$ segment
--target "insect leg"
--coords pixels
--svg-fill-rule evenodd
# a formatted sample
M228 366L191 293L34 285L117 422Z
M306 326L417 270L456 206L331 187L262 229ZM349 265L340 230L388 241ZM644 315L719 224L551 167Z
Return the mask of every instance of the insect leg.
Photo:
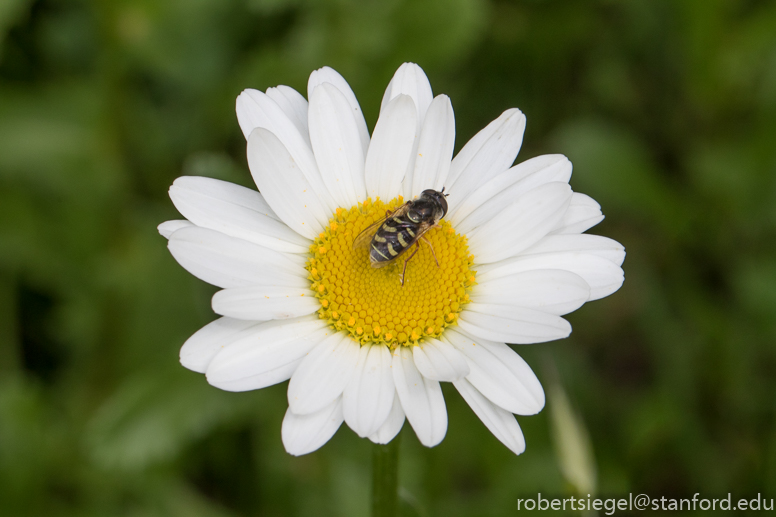
M401 284L403 288L407 264L410 260L417 252L420 246L420 245L419 241L416 245L415 249L411 255L404 261L404 265L403 270L401 276Z
M437 258L435 254L435 251L432 244L424 236L419 237L428 245L431 250L437 266L439 268L440 266Z

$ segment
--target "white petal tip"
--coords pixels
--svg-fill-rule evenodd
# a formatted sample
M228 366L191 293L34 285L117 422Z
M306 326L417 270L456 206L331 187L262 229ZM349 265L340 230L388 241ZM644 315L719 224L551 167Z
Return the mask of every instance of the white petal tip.
M169 240L173 233L179 229L194 226L192 223L186 220L171 220L162 223L156 227L161 236Z

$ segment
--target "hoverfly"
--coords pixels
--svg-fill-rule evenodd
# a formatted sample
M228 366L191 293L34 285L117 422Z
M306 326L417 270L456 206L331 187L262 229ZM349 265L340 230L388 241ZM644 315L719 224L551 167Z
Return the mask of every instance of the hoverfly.
M405 203L391 212L386 212L386 217L369 226L356 237L353 243L353 249L369 246L370 252L369 256L372 268L381 268L393 263L415 243L416 248L404 262L404 268L401 275L401 283L403 287L407 264L417 251L422 240L428 244L439 267L432 244L422 235L433 228L439 227L438 223L446 214L448 207L443 188L441 192L431 189L424 190L418 198Z

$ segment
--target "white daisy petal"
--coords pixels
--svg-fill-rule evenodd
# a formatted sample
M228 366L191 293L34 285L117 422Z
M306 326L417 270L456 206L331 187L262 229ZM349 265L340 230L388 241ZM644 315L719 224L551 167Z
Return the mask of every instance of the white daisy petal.
M205 373L210 362L221 350L237 341L241 337L251 330L258 332L258 322L238 320L230 318L222 317L203 327L191 336L183 345L180 351L180 361L183 366L198 373Z
M544 269L554 269L570 271L581 277L590 287L589 300L594 300L602 298L618 290L624 280L624 274L621 268L615 262L587 252L567 251L559 251L528 255L522 255L494 263L485 265L478 269L477 275L478 285L475 289L479 293L482 285L497 284L519 273Z
M395 390L391 367L392 356L388 348L382 344L362 346L359 353L359 359L354 373L343 393L343 411L345 420L352 430L362 438L372 435L380 429L390 414L395 396Z
M551 182L536 188L521 196L499 214L468 234L470 248L473 252L478 263L484 264L498 261L515 255L536 243L558 224L564 214L572 196L572 191L567 183Z
M564 155L544 155L523 162L497 175L482 185L469 195L465 194L463 200L452 208L447 218L461 233L467 233L481 224L491 219L522 195L537 187L550 182L561 182L568 183L572 172L571 162Z
M460 328L476 337L489 340L520 344L529 344L545 342L565 338L571 333L571 325L561 317L534 309L495 305L487 305L486 313L473 310L483 304L469 304L464 312L460 313L458 323Z
M186 269L195 276L206 282L223 288L238 287L254 284L266 284L274 282L293 282L298 278L306 278L308 273L297 259L290 259L290 255L280 253L247 241L228 236L213 230L193 226L176 231L168 240L168 247L174 258Z
M244 391L263 388L289 379L303 357L330 332L323 321L312 315L290 320L281 320L262 323L251 329L217 354L208 365L206 373L208 382L214 386L229 391Z
M497 439L513 452L518 455L525 451L525 441L524 436L513 414L493 404L465 379L452 382L461 395L474 412Z
M248 162L254 180L270 206L274 211L292 230L311 240L317 236L328 222L328 218L333 211L319 196L299 167L297 163L279 139L271 132L257 127L250 136L248 142Z
M197 176L181 176L174 181L174 185L185 189L191 192L206 196L248 209L257 212L261 215L280 221L281 220L273 211L262 195L255 190L228 182L212 178Z
M298 127L289 116L273 98L263 92L253 89L246 89L236 98L236 111L239 124L244 135L247 140L255 128L263 128L275 134L301 164L314 167L312 153L308 142Z
M590 287L582 277L566 269L554 269L536 269L513 274L489 281L480 279L470 295L475 307L466 307L476 312L487 313L479 304L495 304L529 308L556 315L563 315L575 311L589 299Z
M418 123L422 124L433 98L432 88L425 73L420 66L414 63L403 63L397 70L389 83L382 100L381 107L381 114L392 100L402 93L412 98L416 108L418 116Z
M405 414L403 410L397 393L394 393L394 397L390 413L386 420L378 430L373 434L368 437L371 441L378 444L387 444L400 432L405 420Z
M333 211L337 206L325 186L318 169L307 135L303 136L298 128L275 101L262 92L249 89L242 92L237 100L237 110L238 120L248 142L248 152L250 158L250 136L256 129L260 128L270 132L277 137L292 159L296 166L312 187L324 205L328 207L329 212ZM281 168L278 172L285 169Z
M610 261L621 267L625 257L624 247L618 241L602 236L583 234L575 235L548 235L532 246L521 252L520 256L528 256L543 255L556 252L582 252L595 255Z
M160 234L168 240L174 232L180 229L195 226L195 225L187 220L169 220L171 221L166 221L157 226L157 229Z
M456 349L447 343L427 336L421 344L412 347L414 361L418 370L423 376L432 380L450 382L463 378L469 373L469 367L465 357Z
M243 187L229 182L201 176L182 176L172 183L186 188L191 191L252 210L277 221L282 220L272 210L267 202L261 194L252 189Z
M433 96L430 84L424 72L416 63L403 63L394 75L387 88L382 101L381 112L387 107L391 100L402 94L407 95L412 99L417 112L416 123L416 135L420 135L425 117ZM414 197L412 191L414 171L415 166L412 162L418 155L419 138L415 138L411 155L411 159L405 175L400 193L408 200Z
M428 189L441 190L445 185L449 172L454 145L455 133L455 123L453 109L449 98L445 95L439 95L433 100L424 119L415 159L414 171L404 181L405 185L404 194L407 200L417 196L424 190Z
M399 195L402 181L412 160L413 149L416 137L416 123L417 115L412 99L406 95L399 95L391 101L381 113L376 125L366 158L365 167L365 183L368 196L374 199L378 197L386 202Z
M593 199L587 195L575 192L572 197L570 204L558 228L553 231L554 234L579 234L591 228L599 223L604 219L600 205Z
M343 422L342 402L340 397L327 406L314 413L299 415L292 412L290 408L286 412L281 429L281 435L284 446L288 453L297 456L307 454L320 448L331 439Z
M366 190L364 184L364 150L361 144L358 128L347 99L336 87L329 83L324 83L313 90L310 100L309 117L310 136L319 170L328 189L338 206L346 208L366 199Z
M291 378L288 389L289 408L296 414L308 414L320 410L342 394L352 375L358 362L360 346L343 331L329 336L309 352L299 365Z
M423 377L416 367L409 347L401 346L394 350L392 366L396 390L403 409L420 442L427 447L432 447L440 443L446 434L447 426L447 413L441 389L439 382Z
M315 298L315 294L309 289L309 281L299 278L294 286L273 284L226 289L218 292L213 296L212 307L215 313L237 319L261 321L280 319L289 319L311 314L320 308L320 302Z
M313 92L318 85L325 83L331 83L345 96L351 108L352 113L357 125L364 154L365 155L370 143L370 139L368 129L362 111L354 93L345 79L337 72L329 67L324 67L311 73L308 82L308 98L312 98Z
M525 117L520 110L515 108L508 110L478 133L461 149L452 162L447 184L450 194L448 202L451 206L456 205L470 193L497 174L506 170L513 164L522 143L523 134L525 129Z
M526 362L513 350L503 343L493 342L483 339L476 339L464 332L448 329L442 338L464 353L469 361L470 373L466 378L480 393L493 403L510 412L522 415L536 414L544 407L545 401L544 392L538 379Z
M292 88L284 85L280 85L274 88L267 88L266 95L276 102L282 110L295 125L303 137L307 138L308 132L308 101L298 92Z
M201 177L179 177L170 188L169 194L176 207L188 220L201 227L208 228L264 246L276 251L294 253L307 253L310 242L278 220L275 214L267 215L271 210L258 192L217 180Z

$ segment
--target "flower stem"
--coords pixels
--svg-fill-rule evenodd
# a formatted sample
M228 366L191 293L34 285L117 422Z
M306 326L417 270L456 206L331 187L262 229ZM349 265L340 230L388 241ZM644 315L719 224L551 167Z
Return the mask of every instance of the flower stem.
M392 441L385 445L377 444L373 445L373 478L372 511L372 517L395 517L397 510L398 474L399 434Z

